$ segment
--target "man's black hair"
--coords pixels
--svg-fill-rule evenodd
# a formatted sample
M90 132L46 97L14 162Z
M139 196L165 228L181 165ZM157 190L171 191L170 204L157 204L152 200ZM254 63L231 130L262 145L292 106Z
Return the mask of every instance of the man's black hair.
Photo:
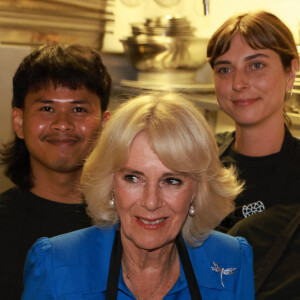
M46 45L34 51L23 59L16 72L13 78L13 92L12 107L24 108L26 95L31 91L38 91L49 86L52 83L56 87L63 86L74 90L83 87L94 93L99 97L101 110L103 112L108 109L111 87L111 78L105 66L103 65L100 53L98 51L86 46L57 44L58 45ZM30 162L29 153L23 139L18 138L15 133L14 139L10 142L2 146L0 153L0 163L6 166L5 171L5 175L15 184L22 189L29 189L33 186L33 182L30 169Z

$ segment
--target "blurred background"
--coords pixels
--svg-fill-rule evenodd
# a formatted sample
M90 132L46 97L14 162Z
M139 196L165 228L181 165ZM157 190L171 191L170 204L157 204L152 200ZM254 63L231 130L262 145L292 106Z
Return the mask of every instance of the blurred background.
M216 103L210 69L205 59L207 41L214 31L230 16L239 13L260 10L266 10L275 14L285 22L292 32L297 43L300 44L300 0L133 0L0 0L0 95L1 99L0 120L0 143L8 141L12 134L10 120L12 89L12 77L21 60L35 48L44 43L64 42L70 44L79 43L91 46L102 52L103 59L113 78L113 89L110 110L114 109L124 99L150 89L173 90L185 93L190 100L196 103L203 112L215 132L233 129L232 121L219 110ZM300 84L300 74L298 73L289 115L293 122L292 133L300 138L300 117L298 103ZM3 174L3 170L0 166L0 192L12 185Z

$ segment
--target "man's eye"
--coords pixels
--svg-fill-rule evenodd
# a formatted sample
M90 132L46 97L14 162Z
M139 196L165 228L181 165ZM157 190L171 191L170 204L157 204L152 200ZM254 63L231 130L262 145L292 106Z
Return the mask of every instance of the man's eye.
M74 110L76 112L86 112L87 110L85 108L81 107L75 107Z
M164 181L168 184L171 185L179 185L183 182L179 179L175 178L168 178Z
M138 177L134 175L125 175L124 177L125 181L134 183L138 182Z
M47 106L43 106L43 108L42 106L40 110L43 111L49 112L53 111L52 107Z
M226 74L230 72L230 68L224 67L219 68L217 69L217 73Z

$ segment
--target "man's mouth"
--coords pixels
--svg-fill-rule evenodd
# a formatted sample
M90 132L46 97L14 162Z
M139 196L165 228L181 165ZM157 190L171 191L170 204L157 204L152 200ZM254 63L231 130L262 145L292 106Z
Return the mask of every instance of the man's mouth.
M60 136L46 135L41 138L42 141L45 141L49 143L56 144L73 144L79 142L81 139L77 136Z

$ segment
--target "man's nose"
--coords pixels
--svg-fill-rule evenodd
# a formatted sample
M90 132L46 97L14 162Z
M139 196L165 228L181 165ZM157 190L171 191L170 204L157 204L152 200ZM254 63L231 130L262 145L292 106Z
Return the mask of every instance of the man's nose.
M60 113L56 113L56 114L52 122L51 127L52 129L62 131L67 131L72 130L76 127L72 118L68 113L62 112Z

